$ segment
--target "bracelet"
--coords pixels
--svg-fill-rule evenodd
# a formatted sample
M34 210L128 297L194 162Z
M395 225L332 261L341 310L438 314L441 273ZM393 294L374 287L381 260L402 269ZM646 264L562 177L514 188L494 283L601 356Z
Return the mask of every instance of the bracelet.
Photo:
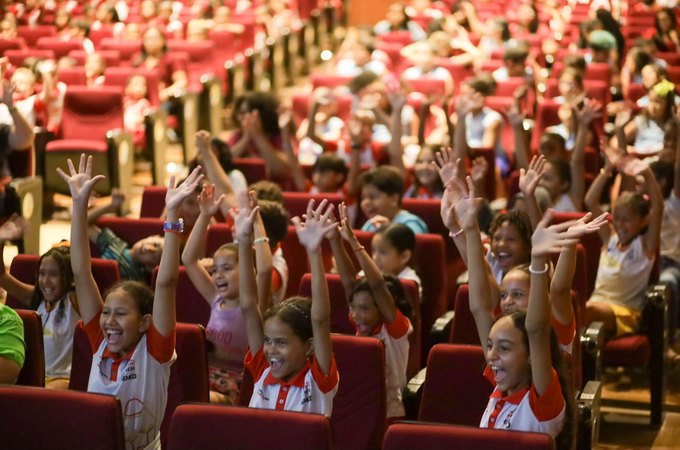
M253 244L263 243L264 242L268 243L270 240L269 238L265 236L266 237L261 237L254 239Z
M544 269L539 271L532 269L531 265L529 265L529 272L532 274L539 275L546 274L548 270L549 267L547 263L545 263L545 265Z
M352 252L356 253L360 251L365 250L365 247L362 245L358 247L352 250L354 251Z
M454 239L458 237L464 232L463 228L460 228L460 229L454 232L452 230L449 234L450 237Z
M179 219L179 220L175 222L167 221L164 222L163 227L164 232L168 232L180 235L183 233L184 229L184 223L183 219Z

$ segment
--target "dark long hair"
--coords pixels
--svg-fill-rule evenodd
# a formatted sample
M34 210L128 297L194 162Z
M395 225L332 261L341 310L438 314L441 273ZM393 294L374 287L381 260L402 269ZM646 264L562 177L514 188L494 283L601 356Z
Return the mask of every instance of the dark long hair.
M74 277L70 261L70 248L66 246L58 246L50 249L40 257L38 264L38 270L36 273L34 292L30 304L30 309L37 310L40 305L43 301L44 297L39 285L40 270L40 266L45 258L49 257L53 259L59 267L61 283L63 290L58 301L56 317L58 322L64 317L67 299L67 294L75 289L74 281Z

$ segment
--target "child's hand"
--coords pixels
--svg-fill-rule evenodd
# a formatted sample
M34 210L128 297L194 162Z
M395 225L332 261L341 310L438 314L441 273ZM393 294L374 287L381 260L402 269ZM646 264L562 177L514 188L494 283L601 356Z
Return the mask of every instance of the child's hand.
M350 141L353 143L357 143L362 139L360 139L362 124L355 116L351 116L347 124L350 137ZM362 149L352 149L352 151L359 151Z
M552 210L548 210L537 226L532 236L532 256L547 256L552 253L559 253L563 247L574 245L578 242L578 236L575 231L570 231L570 227L573 226L575 221L570 221L548 226L552 217Z
M14 86L12 86L8 80L4 80L2 83L3 90L2 95L0 102L4 104L9 108L13 107L13 102Z
M123 191L118 188L113 188L111 192L111 206L117 211L119 211L126 198L126 197Z
M179 186L175 186L175 176L171 177L168 187L165 199L167 211L176 211L184 200L186 198L190 195L194 195L198 183L204 178L204 174L201 173L202 168L199 164L192 172Z
M209 151L211 147L211 135L209 131L203 130L199 130L195 135L197 149L201 152Z
M238 210L232 208L230 211L234 224L234 238L240 242L245 242L251 239L253 232L253 225L259 209L254 191L247 192L243 191L237 195L239 205Z
M486 177L488 169L488 163L486 158L480 156L474 159L472 163L471 172L470 174L474 183L477 184L482 182Z
M579 219L574 222L568 229L570 234L579 238L587 234L595 232L607 224L608 213L604 213L592 220L592 213L589 212Z
M313 198L308 204L304 222L297 216L291 219L294 225L300 242L309 252L314 252L319 250L324 236L333 228L338 226L334 223L329 221L329 217L333 209L333 204L329 204L325 198L316 209L313 209L314 203Z
M582 126L588 126L593 120L601 117L600 111L602 106L598 101L590 100L586 99L580 109L575 109L575 113L578 123Z
M57 168L57 172L62 179L67 182L72 198L74 202L82 202L86 205L89 200L93 188L96 183L105 178L102 174L92 177L92 156L85 157L85 154L81 154L78 172L75 168L71 159L68 159L69 174L67 175L61 168Z
M453 184L459 184L459 190L466 193L453 207L456 218L458 222L463 229L473 229L478 226L477 219L479 208L483 201L483 199L475 197L475 188L471 177L467 176L465 184L460 180L454 180Z
M406 96L401 90L396 90L388 93L388 100L392 109L393 113L396 111L401 111L406 103Z
M545 170L545 157L542 155L538 155L533 157L526 171L524 168L520 169L520 174L519 187L521 192L528 197L534 195L535 190L544 174Z
M515 128L523 127L524 117L520 111L519 106L517 102L513 102L506 111L506 115L511 126Z
M339 207L340 221L338 227L338 231L344 240L351 243L356 241L356 237L353 232L347 214L347 210L346 206L344 202L342 202Z
M0 226L0 241L4 242L7 241L13 241L21 238L30 225L28 220L17 214L13 214L5 223Z
M461 95L459 96L456 102L456 112L459 117L463 117L470 113L480 101L478 97L481 97L481 95L477 93L473 93L475 94ZM481 100L483 103L483 96Z
M250 131L253 136L262 136L264 133L259 111L254 109L251 114L251 127Z
M625 107L625 109L621 110L616 116L615 121L615 125L617 128L621 128L625 127L632 118L632 111L629 107Z
M340 237L339 226L339 224L334 212L331 212L328 219L328 224L335 224L336 226L332 228L326 233L325 238L329 240L329 241L337 238ZM343 204L342 203L341 208Z
M225 196L223 193L219 198L215 199L214 195L214 191L215 187L214 184L205 184L198 198L198 202L199 206L200 214L209 217L211 217L215 215L219 209L223 200L224 200Z
M462 179L465 173L464 165L463 161L459 158L454 161L454 152L450 147L446 147L435 154L436 161L431 162L438 172L443 184L448 185L449 181L455 178Z

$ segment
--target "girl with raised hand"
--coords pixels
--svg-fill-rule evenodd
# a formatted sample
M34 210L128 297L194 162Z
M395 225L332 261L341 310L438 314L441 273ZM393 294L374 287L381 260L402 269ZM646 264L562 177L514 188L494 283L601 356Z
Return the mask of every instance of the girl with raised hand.
M69 174L60 168L56 170L68 184L73 201L73 211L71 229L71 260L82 320L93 352L93 358L87 391L118 396L126 412L131 402L135 403L135 410L144 413L131 415L123 414L126 445L132 448L160 449L160 429L167 402L170 367L176 358L175 347L175 298L179 267L179 249L183 224L177 211L185 197L194 194L197 184L202 178L199 165L180 186L175 186L175 178L171 177L166 195L167 220L164 225L164 246L154 293L146 285L133 281L122 281L105 292L103 301L91 271L91 257L87 229L87 205L95 184L105 178L101 175L92 176L92 157L81 156L78 171L68 159Z
M208 226L213 216L220 208L225 196L223 193L215 200L214 185L205 185L198 199L200 214L188 240L181 258L191 281L211 307L210 317L206 329L206 335L211 344L208 354L210 391L211 403L235 404L238 400L243 372L243 361L248 349L244 317L239 304L239 273L238 246L233 243L224 244L215 251L212 260L212 268L209 272L200 260L205 246ZM267 275L271 281L271 255L262 223L258 214L257 222L259 238L256 248L258 262L268 257L269 271ZM257 200L251 191L249 202L256 204ZM267 271L258 266L258 276ZM262 288L264 292L268 295L268 288Z
M34 285L23 283L17 279L6 270L2 256L2 251L6 241L12 241L21 238L29 223L22 217L14 215L0 227L0 287L28 307L36 311L41 318L43 333L45 364L45 388L68 390L71 368L74 332L80 318L77 299L74 290L74 279L70 261L70 253L68 245L57 244L40 257Z
M359 336L371 336L379 339L385 344L387 396L387 418L403 417L405 412L402 400L402 391L406 384L406 374L409 352L408 336L414 331L408 318L411 314L411 304L406 296L399 280L393 276L385 275L355 236L348 221L345 204L341 204L339 232L342 237L352 248L365 275L358 279L350 272L340 271L346 292L350 310L350 315Z
M300 242L306 250L312 273L312 299L301 297L292 297L269 308L262 317L255 300L258 296L253 267L253 224L259 207L250 207L244 199L240 199L238 213L233 213L235 226L234 233L239 244L239 274L240 290L239 299L246 322L249 350L244 364L256 381L249 407L317 413L330 417L332 410L332 402L338 388L339 377L332 351L330 331L330 303L321 251L321 243L325 234L338 225L328 220L333 208L324 199L315 210L313 199L308 205L304 223L298 216L292 219Z

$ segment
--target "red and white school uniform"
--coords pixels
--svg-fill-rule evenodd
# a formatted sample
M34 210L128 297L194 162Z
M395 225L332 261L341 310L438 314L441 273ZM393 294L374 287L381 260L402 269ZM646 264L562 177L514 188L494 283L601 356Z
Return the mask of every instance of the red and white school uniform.
M489 401L480 423L480 428L490 428L542 433L549 434L554 440L563 427L566 411L566 405L557 374L553 369L553 377L545 393L539 397L533 385L511 395L505 395L496 387L490 396ZM488 366L484 369L484 375L491 383L495 385L493 370Z
M405 411L402 399L402 391L406 384L406 372L408 363L409 351L409 345L408 336L413 332L413 328L409 320L397 309L395 320L390 324L384 323L379 326L372 336L382 341L385 348L386 372L386 387L387 417L405 417Z
M271 376L271 368L265 357L262 348L253 356L249 350L245 360L245 365L256 381L254 387L249 407L322 414L329 418L332 412L333 399L337 392L339 383L339 375L334 357L332 358L329 373L324 375L314 355L289 383Z
M175 347L175 330L167 337L162 336L152 324L134 348L122 358L117 357L108 351L107 344L99 323L100 314L82 327L86 332L93 351L93 358L87 391L117 396L121 402L125 432L126 448L151 450L160 449L160 429L167 403L170 367L176 358Z

